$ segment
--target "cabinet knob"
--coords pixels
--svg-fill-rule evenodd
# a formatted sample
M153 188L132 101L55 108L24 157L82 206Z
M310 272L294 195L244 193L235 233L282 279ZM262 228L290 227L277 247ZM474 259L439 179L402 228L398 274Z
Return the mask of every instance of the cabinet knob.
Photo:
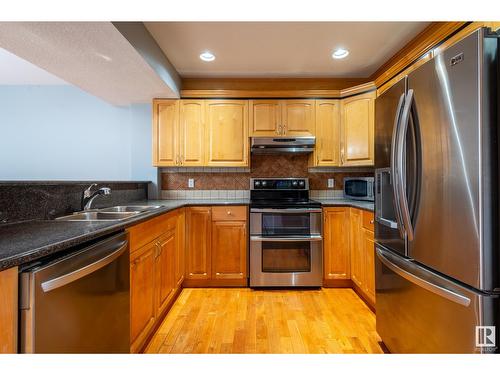
M370 224L374 224L374 220L372 220L374 219L370 220Z
M229 209L227 212L227 215L232 215L232 213Z

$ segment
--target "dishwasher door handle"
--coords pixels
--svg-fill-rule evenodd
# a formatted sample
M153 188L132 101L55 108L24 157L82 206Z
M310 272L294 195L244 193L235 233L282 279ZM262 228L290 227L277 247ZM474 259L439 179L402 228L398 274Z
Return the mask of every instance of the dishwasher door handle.
M77 269L73 270L55 278L42 282L41 283L41 287L44 292L48 292L66 285L72 282L82 278L102 268L111 263L124 253L127 249L129 241L125 240L112 247L106 251L106 255L99 259L83 266Z

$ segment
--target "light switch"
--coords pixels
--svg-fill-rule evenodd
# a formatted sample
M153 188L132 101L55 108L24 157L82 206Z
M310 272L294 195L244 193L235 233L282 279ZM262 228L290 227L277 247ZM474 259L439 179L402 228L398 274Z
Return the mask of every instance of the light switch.
M335 182L336 181L332 178L329 178L327 184L328 188L334 188Z
M194 188L194 180L193 178L189 178L188 181L188 188Z

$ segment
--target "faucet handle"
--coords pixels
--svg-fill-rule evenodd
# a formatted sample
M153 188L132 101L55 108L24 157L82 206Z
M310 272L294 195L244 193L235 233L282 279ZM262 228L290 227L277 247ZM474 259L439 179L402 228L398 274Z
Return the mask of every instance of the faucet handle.
M94 184L91 184L88 188L84 190L84 197L89 197L91 193L92 188L98 185L96 183L92 183Z
M103 187L100 189L104 195L108 195L111 194L111 188L107 187Z

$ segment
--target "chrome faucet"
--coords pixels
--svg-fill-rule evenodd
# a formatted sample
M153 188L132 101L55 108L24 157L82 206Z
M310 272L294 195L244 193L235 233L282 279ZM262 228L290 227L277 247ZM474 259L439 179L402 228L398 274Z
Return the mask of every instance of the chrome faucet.
M103 187L92 192L92 188L98 185L94 183L95 184L92 184L83 192L82 197L81 204L82 210L90 210L91 208L92 203L95 198L100 195L110 195L111 193L111 189L107 187Z

